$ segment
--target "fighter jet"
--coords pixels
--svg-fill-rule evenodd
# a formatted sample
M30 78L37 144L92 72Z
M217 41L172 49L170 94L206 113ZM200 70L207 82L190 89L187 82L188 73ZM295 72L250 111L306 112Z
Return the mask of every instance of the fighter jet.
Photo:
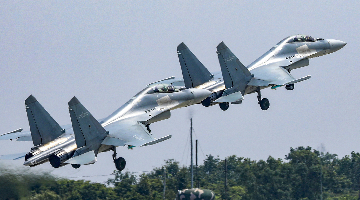
M221 69L221 73L211 74L208 70L195 56L184 43L178 44L177 51L186 88L198 88L210 90L212 94L201 103L206 107L219 104L220 108L225 111L229 108L229 103L234 104L238 104L242 103L245 94L257 93L258 102L262 110L266 110L270 107L269 99L261 97L261 89L270 87L273 89L284 86L288 90L294 90L294 84L311 78L310 75L299 78L294 78L290 72L295 69L309 65L309 59L329 54L339 50L347 44L343 41L332 39L315 38L305 35L293 35L285 38L256 60L246 67L239 60L222 41L217 47L217 53Z
M20 156L16 155L13 159L19 159L25 157L24 165L32 167L49 161L52 166L56 168L69 164L76 169L82 165L92 164L96 162L97 155L101 152L113 150L113 158L116 168L121 171L125 168L126 162L122 157L116 158L116 147L121 146L126 146L130 149L137 147L152 145L171 138L171 134L157 139L153 137L149 126L153 123L170 118L170 111L179 108L192 105L200 102L211 94L208 90L193 88L186 89L172 77L150 84L133 97L126 103L105 119L98 121L92 115L80 102L75 96L68 103L70 116L72 125L67 127L61 127L31 94L25 101L26 109L30 128L30 132L24 132L20 129L1 135L0 139L7 139L21 141L33 141L34 146L26 155Z

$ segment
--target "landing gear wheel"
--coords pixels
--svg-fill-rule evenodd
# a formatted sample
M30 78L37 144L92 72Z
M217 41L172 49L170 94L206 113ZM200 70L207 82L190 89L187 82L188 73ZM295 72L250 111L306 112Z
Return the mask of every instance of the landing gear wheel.
M229 107L229 103L227 102L222 102L224 103L220 103L219 105L221 109L221 110L226 111Z
M262 110L267 110L269 108L270 104L268 99L267 98L263 98L259 103Z
M201 102L203 106L208 107L210 106L211 102L211 101L210 97L208 97Z
M78 164L71 164L72 167L76 169L80 167L82 165Z
M284 87L288 90L294 90L294 84L289 84Z
M260 88L259 86L256 91L258 94L257 98L258 100L258 105L259 103L262 110L267 110L269 108L270 104L268 99L266 98L261 99L261 95Z
M124 158L122 157L120 157L114 160L115 166L117 170L121 171L125 168L126 164L126 162Z

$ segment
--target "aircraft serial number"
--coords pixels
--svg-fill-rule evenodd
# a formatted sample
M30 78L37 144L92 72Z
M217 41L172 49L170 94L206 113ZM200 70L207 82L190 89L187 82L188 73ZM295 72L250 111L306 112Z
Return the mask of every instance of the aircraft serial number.
M161 111L165 109L165 108L160 107L162 108L157 107L159 108L154 107L156 108L152 108L144 111L146 112L144 113L148 113L156 110Z
M150 108L152 109L145 110L145 113L148 113L157 109L153 108Z
M286 59L290 59L295 57L295 55L290 56L286 57Z

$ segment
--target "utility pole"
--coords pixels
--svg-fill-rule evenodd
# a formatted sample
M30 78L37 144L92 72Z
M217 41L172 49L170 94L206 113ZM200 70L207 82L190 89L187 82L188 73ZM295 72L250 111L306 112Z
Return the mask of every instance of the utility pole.
M166 186L166 168L163 168L164 175L164 179L163 184L164 182L163 189L163 199L165 200L165 196Z
M190 133L191 147L191 188L193 188L193 147L192 132L193 129L192 124L192 118L190 119L191 123Z
M195 177L197 184L197 188L200 188L199 184L198 171L198 140L196 140L196 173Z
M225 174L225 183L224 187L225 191L225 195L227 198L227 159L225 159L225 172L224 170Z

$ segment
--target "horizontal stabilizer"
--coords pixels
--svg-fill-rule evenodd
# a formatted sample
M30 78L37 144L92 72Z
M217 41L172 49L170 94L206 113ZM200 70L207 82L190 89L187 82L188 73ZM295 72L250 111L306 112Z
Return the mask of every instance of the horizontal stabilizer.
M21 136L16 139L16 141L32 141L32 137L29 135L27 136Z
M60 126L50 115L42 106L36 99L34 96L30 95L25 101L26 109L27 114L33 143L36 147L38 145L47 143L55 139L64 133L65 130L60 127Z
M23 133L21 128L1 135L0 136L0 140L9 140L14 141L12 140L19 141L32 141L31 134L29 131L24 131Z
M224 96L222 96L214 101L215 102L236 102L242 100L243 100L243 94L242 96L241 92L237 92Z
M97 160L97 159L95 155L94 151L91 151L87 152L83 154L73 157L66 161L65 163L74 164L78 164L82 165L95 163Z
M25 156L28 152L24 152L22 153L13 154L5 155L0 155L0 160L16 160L24 158Z
M69 111L71 119L72 125L74 131L76 143L78 148L85 146L92 146L93 150L99 147L102 141L108 134L107 132L101 125L84 106L80 103L76 97L74 97L68 103L69 107Z
M292 84L307 80L311 78L311 75L309 75L304 77L303 77L290 82L285 84L285 85Z
M222 41L217 47L217 50L218 58L221 68L222 74L226 88L238 88L235 90L243 92L244 93L247 86L247 85L252 78L252 76L248 69L243 65L240 61Z
M155 144L166 140L171 138L172 136L173 135L169 135L165 136L161 138L154 140L150 142L146 143L140 146L147 146Z
M208 70L197 58L189 49L184 43L180 43L177 48L178 56L181 67L182 72L185 85L186 88L192 88L200 85L206 82L207 82L213 78L213 76Z

